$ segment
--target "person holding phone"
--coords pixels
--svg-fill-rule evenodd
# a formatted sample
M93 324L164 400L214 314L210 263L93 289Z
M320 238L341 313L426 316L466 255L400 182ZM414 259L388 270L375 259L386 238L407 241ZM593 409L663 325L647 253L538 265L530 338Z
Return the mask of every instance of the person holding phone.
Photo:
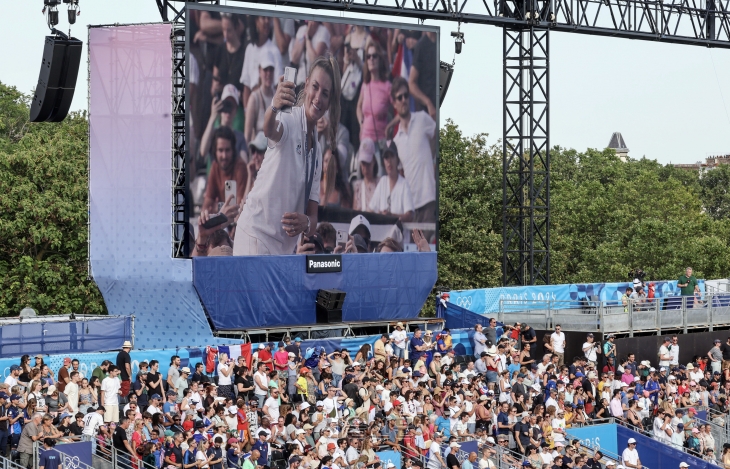
M333 122L339 122L340 84L339 65L334 57L319 57L312 65L303 90L295 100L294 83L285 81L280 77L272 105L266 112L264 131L269 143L255 186L249 194L236 228L234 255L275 255L292 254L296 251L297 240L300 235L311 236L316 232L322 164L322 150L317 143L318 138L316 128L317 121L329 110ZM336 135L330 128L329 144L335 146ZM280 112L281 107L291 106L291 112Z

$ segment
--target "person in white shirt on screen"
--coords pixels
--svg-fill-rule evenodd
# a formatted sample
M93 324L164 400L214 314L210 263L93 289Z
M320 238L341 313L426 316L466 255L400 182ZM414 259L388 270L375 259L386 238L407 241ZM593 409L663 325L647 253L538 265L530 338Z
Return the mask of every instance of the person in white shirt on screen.
M272 24L272 18L267 16L255 16L253 21L254 27L249 29L252 35L252 41L247 47L245 51L244 60L240 82L243 86L242 97L241 102L248 104L251 93L259 85L259 69L260 59L264 54L268 52L275 58L276 62L274 66L274 77L280 77L283 73L282 56L278 48L271 40Z
M316 122L329 110L333 122L339 122L340 83L339 66L334 57L320 57L312 66L303 91L296 100L293 83L284 81L281 75L271 107L266 111L264 132L270 142L257 177L255 186L249 194L237 224L233 255L259 255L294 254L299 235L311 236L316 232L322 165L322 150L317 143ZM334 145L336 135L331 130L329 138L330 145ZM281 107L291 106L290 112L280 112Z
M414 205L408 184L405 178L399 174L398 170L399 160L397 147L392 143L384 150L383 159L387 175L382 177L377 186L373 197L370 201L369 206L370 211L385 214L389 214L398 215L400 220L404 222L412 221L414 214Z
M304 83L310 71L310 69L319 57L324 56L330 48L331 35L328 29L319 21L307 20L304 25L300 26L296 33L295 37L289 44L289 54L291 63L297 64L296 85L300 85Z
M419 222L436 222L436 212L435 148L438 135L437 127L433 118L425 111L410 112L410 96L408 83L403 77L398 77L393 80L391 91L391 102L397 113L398 130L393 139L398 149L398 156L403 165L404 175L411 191L415 208L414 221Z

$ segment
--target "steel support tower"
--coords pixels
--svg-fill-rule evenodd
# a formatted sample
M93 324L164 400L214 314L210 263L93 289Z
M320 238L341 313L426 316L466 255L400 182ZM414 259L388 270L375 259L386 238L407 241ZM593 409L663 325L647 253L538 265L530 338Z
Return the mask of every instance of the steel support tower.
M550 284L550 214L549 69L549 36L552 31L730 49L730 0L401 0L229 0L229 5L235 2L264 4L322 10L415 18L421 21L430 20L493 25L503 28L503 112L503 284L508 285ZM219 0L156 0L163 21L174 23L173 169L174 203L173 233L174 239L173 255L180 256L185 238L184 208L185 204L184 156L185 144L184 108L185 73L184 54L177 53L184 46L185 5L189 3L220 4Z

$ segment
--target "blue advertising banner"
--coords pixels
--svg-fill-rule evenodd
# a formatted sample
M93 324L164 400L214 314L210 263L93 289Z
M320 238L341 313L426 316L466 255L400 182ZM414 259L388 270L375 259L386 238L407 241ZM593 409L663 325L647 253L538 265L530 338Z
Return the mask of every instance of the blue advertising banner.
M566 430L571 439L574 438L581 440L581 444L596 449L601 449L610 453L619 454L617 450L617 435L616 424L602 424L576 428L570 428Z
M382 451L380 452L375 452L376 456L380 459L381 463L381 468L386 468L389 463L393 463L396 468L401 469L401 453L394 451Z
M551 309L579 308L585 300L590 300L594 297L601 301L619 303L626 288L632 286L631 282L620 282L616 283L569 284L555 285L505 287L485 289L449 291L449 302L479 314L493 314L500 311L500 301L502 301L504 311L517 311L529 308L540 309L545 308L545 301L555 301L551 305ZM657 298L666 298L680 296L680 291L675 280L670 281L652 281L655 285L655 294ZM704 280L698 280L701 291L705 291Z
M61 444L57 445L55 448L47 451L60 453L64 469L79 469L83 467L92 467L92 442L88 441L89 442L80 442Z

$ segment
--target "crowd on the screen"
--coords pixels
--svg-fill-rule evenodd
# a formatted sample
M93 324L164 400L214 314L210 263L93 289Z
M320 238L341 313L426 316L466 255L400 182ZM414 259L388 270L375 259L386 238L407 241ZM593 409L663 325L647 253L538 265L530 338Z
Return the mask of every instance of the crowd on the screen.
M394 216L401 221L436 223L435 151L438 132L436 124L438 76L436 33L360 25L192 10L189 16L190 51L188 69L190 87L189 134L191 181L197 173L200 177L190 185L193 198L200 201L200 209L212 213L227 211L225 181L234 179L237 204L241 205L253 187L267 149L267 140L263 133L264 116L285 67L291 66L297 70L295 81L298 90L302 87L310 66L319 56L333 55L341 68L341 120L333 123L326 114L317 124L323 158L320 204ZM324 137L332 126L336 126L336 148L331 148ZM426 232L429 241L433 242L434 232Z

